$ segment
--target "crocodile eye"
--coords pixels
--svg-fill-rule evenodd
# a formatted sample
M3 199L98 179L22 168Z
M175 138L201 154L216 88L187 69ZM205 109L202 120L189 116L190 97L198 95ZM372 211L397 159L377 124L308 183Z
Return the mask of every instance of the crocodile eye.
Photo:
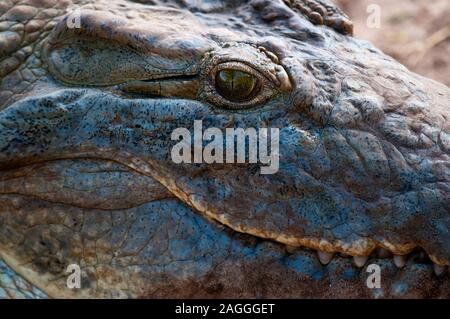
M216 76L215 82L218 93L227 99L234 102L238 102L248 100L251 96L257 85L257 79L252 75L248 73L237 70L229 69L225 69L218 72Z
M205 69L204 80L199 96L205 99L214 106L231 110L247 110L258 106L282 91L280 87L275 84L276 80L274 75L259 69L247 63L236 61L218 63Z

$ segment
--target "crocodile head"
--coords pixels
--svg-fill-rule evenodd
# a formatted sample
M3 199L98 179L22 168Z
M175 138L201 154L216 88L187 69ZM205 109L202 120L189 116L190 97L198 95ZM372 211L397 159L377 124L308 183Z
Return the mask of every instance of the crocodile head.
M450 287L446 268L450 261L450 161L450 91L446 86L414 74L368 43L351 37L351 23L339 10L326 1L144 1L106 0L81 2L24 0L15 5L7 1L0 5L0 66L0 292L10 295L70 297L449 297ZM171 154L177 142L171 134L180 127L192 132L200 119L204 130L212 127L217 135L229 128L253 129L259 133L265 128L278 128L279 143L277 168L270 174L262 174L263 163L247 161L248 155L238 164L214 162L176 163ZM67 267L78 264L81 272L81 288L69 289ZM381 270L381 287L368 286L368 278L375 269ZM207 147L208 141L199 140L192 153ZM22 277L13 285L7 285L7 277Z

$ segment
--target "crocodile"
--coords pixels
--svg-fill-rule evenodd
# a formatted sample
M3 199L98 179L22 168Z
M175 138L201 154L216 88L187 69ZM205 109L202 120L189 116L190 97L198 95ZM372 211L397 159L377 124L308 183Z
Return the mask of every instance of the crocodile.
M15 298L449 298L450 228L450 91L447 86L414 73L366 41L353 37L352 21L329 0L173 0L165 1L153 0L5 0L0 3L0 297ZM191 131L199 119L205 128L279 129L279 168L275 174L261 174L262 163L227 163L215 162L175 163L170 154L176 142L171 135L179 127ZM78 272L80 282L71 281Z

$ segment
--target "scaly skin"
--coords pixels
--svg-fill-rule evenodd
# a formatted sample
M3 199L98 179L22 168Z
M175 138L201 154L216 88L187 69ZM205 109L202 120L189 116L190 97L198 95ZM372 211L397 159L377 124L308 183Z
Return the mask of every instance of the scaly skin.
M0 262L0 297L299 297L431 297L450 298L450 285L446 268L450 261L450 173L450 90L443 85L413 73L366 42L351 37L351 21L327 1L146 1L104 0L98 1L8 0L0 4ZM280 128L280 170L274 175L260 175L259 164L175 164L170 158L172 131L179 127L193 128L194 120L202 120L205 127ZM212 80L219 63L252 70L262 87L251 100L241 103L231 102L217 93ZM82 289L68 289L66 267L72 263L82 266ZM366 285L368 264L377 264L382 268L381 288L369 289ZM80 28L68 28L76 5L81 6Z

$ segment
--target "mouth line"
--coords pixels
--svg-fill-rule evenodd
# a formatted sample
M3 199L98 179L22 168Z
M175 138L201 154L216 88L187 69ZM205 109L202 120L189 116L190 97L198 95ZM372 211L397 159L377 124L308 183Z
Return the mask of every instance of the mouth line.
M360 252L348 248L356 243L343 242L339 246L320 238L298 238L288 237L282 234L267 234L264 230L256 229L246 229L239 225L234 225L224 218L222 214L217 214L206 209L203 204L199 203L195 200L195 194L190 194L179 188L177 184L164 173L164 169L150 160L143 160L131 153L114 150L102 150L102 155L87 150L78 152L69 152L58 156L38 159L23 159L13 164L0 166L0 171L6 171L13 168L17 169L39 163L56 162L66 160L86 160L90 159L111 161L122 165L131 171L151 177L163 186L174 196L210 221L238 233L246 234L261 240L266 240L286 245L287 252L294 252L298 250L314 250L317 254L318 258L323 265L327 265L335 256L339 256L353 259L353 264L358 267L364 267L371 258L376 257L391 258L394 264L399 268L404 267L407 261L420 252L420 259L422 263L433 264L436 274L440 275L445 272L449 262L440 260L424 250L419 246L414 244L408 244L401 246L390 243L386 243L367 238L373 245Z
M370 256L364 265L357 265L348 256L341 254L337 254L325 264L317 252L304 247L300 248L296 248L285 246L284 255L283 259L288 260L295 260L298 258L309 258L318 260L314 264L314 269L310 269L310 274L309 283L315 285L320 285L330 279L329 277L337 274L341 277L334 284L342 283L343 278L348 285L361 285L360 279L375 265L382 268L383 273L390 277L383 284L383 292L387 287L387 291L396 290L397 287L390 281L394 278L401 278L405 279L412 275L415 276L419 271L422 274L426 273L428 277L433 283L435 289L442 290L446 282L446 278L450 275L445 267L438 267L432 263L423 250L419 249L415 249L409 254L402 267L397 266L397 261L390 256L386 255L386 251L378 250ZM28 298L60 298L59 292L52 290L46 291L47 284L45 280L41 280L37 275L28 271L12 257L4 254L0 251L0 271L6 268L15 273L14 282L22 283L20 287L26 287L25 296ZM243 236L234 230L227 229L228 236L242 239L248 241L247 239L240 237L234 235ZM255 238L254 245L262 245L272 241L265 239ZM16 293L9 294L8 298L20 297L23 292L19 289ZM0 294L5 286L0 273ZM50 280L50 282L64 278L59 276ZM15 270L14 266L20 266L18 270ZM272 243L279 246L281 243ZM338 273L335 272L338 267L339 269ZM327 288L331 289L331 283ZM275 252L278 248L274 247ZM218 223L213 221L214 225Z
M311 271L318 274L325 274L315 279L314 275L311 276L319 285L326 281L327 276L330 276L338 267L344 276L348 273L355 273L361 276L366 273L372 264L379 265L389 270L389 275L398 278L404 276L415 276L418 270L425 272L435 287L444 287L450 274L447 266L434 263L428 254L422 249L418 247L413 248L408 254L401 256L396 256L386 249L379 247L375 248L366 256L354 256L340 252L327 252L307 246L292 246L276 240L237 230L233 225L228 225L220 222L219 218L213 218L184 200L180 200L180 196L176 196L180 201L213 225L223 229L228 237L237 240L241 239L261 244L272 244L282 251L285 259L293 260L307 256L315 261L315 265ZM156 172L160 172L156 163L145 162L140 158L127 153L110 150L110 152L102 152L103 160L113 161L123 165L128 169L154 177ZM71 160L99 159L98 154L85 150L84 152L61 155L50 158L31 161L24 158L21 165L13 165L18 169L25 167L34 163L56 162L69 159ZM38 288L50 297L57 296L57 291L45 291L46 283L38 280L36 275L30 275L22 265L22 270L15 270L16 265L9 260L4 260L16 273L33 287ZM358 279L348 279L348 285L358 285ZM162 177L161 173L158 181L162 181ZM4 254L0 250L0 257ZM4 165L0 170L5 170ZM53 205L50 201L47 205Z
M326 261L321 253L306 247L298 247L284 246L284 259L291 260L298 258L309 258L317 260L311 274L311 283L317 282L317 284L327 280L326 278L334 273L338 267L344 279L346 274L355 273L359 276L345 279L348 284L360 285L358 277L367 272L374 265L380 266L387 270L390 276L394 278L402 278L406 275L415 274L419 269L426 272L431 280L435 283L435 287L440 287L446 283L446 279L450 274L445 267L438 266L431 261L423 250L419 248L415 249L403 259L402 264L386 250L378 249L371 254L364 262L352 260L350 256L338 253L327 260ZM13 257L3 254L0 248L0 267L2 262L2 255L5 259L3 261L8 266L17 274L17 278L26 282L26 286L33 290L38 298L57 297L58 295L54 290L50 291L46 291L46 282L36 278L36 274L26 271L25 265L17 264ZM240 233L225 226L225 231L228 236L236 240L253 241L253 245L261 245L272 242L283 250L283 245L277 242L262 238ZM210 222L218 226L224 226L215 221ZM14 270L16 266L20 266L18 271ZM274 245L274 252L278 249ZM0 289L2 283L0 279ZM390 279L386 282L390 283Z

